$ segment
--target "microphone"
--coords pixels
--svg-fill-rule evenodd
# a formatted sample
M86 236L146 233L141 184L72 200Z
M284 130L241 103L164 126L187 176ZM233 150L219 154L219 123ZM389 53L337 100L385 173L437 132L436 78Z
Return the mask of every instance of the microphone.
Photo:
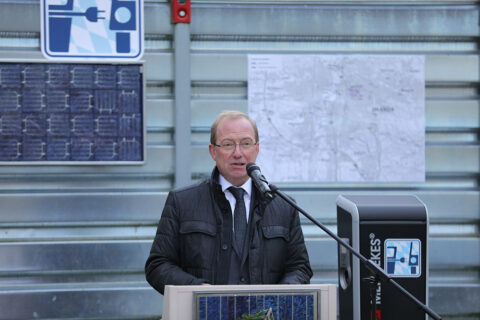
M272 193L272 192L266 179L262 174L259 167L254 163L252 162L247 164L246 169L248 176L250 176L254 183L257 188L266 198L273 198Z

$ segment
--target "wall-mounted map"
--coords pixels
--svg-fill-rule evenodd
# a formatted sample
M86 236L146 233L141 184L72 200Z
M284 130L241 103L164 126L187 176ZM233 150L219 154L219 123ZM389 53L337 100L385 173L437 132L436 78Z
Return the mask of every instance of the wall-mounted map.
M260 151L257 161L267 179L277 182L412 182L425 180L425 93L424 56L418 55L248 55L248 97L249 113L257 122L260 134Z

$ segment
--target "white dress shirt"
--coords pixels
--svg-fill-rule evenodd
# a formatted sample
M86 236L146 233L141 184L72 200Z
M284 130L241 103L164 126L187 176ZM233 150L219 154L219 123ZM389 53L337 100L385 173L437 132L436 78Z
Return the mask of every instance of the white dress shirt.
M234 221L233 215L236 203L236 200L234 196L228 189L230 187L236 187L228 181L219 173L219 182L221 186L226 198L229 202L231 207L232 217L232 221ZM238 188L244 188L244 200L246 211L246 218L248 224L249 216L251 199L252 189L252 182L250 178L242 185Z

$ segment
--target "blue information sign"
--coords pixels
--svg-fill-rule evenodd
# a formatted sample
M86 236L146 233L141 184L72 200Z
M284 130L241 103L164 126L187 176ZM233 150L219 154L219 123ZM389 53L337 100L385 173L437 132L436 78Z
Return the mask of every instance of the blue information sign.
M143 51L143 40L144 36L143 23L143 0L41 0L41 42L42 52L48 59L59 59L66 60L91 58L98 59L109 59L117 61L126 60L135 60L141 58Z
M421 277L421 241L418 239L387 239L385 242L385 261L384 265L387 274L393 277Z

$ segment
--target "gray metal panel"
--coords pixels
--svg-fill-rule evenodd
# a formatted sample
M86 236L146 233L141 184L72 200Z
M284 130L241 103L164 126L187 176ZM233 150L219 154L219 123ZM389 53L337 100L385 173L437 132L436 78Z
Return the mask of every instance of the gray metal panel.
M85 193L47 193L27 194L23 193L5 194L0 194L0 229L2 224L15 223L27 223L50 222L59 223L72 222L88 224L90 222L127 222L158 221L168 192L151 191L129 192L91 192Z
M144 55L145 63L145 76L148 81L162 81L173 80L174 76L173 63L173 55L170 53L150 53L146 52Z
M389 5L360 2L356 5L344 5L317 1L310 4L305 2L295 5L294 1L287 4L280 4L273 2L264 7L253 4L244 4L218 5L200 4L192 6L192 33L218 35L233 34L302 36L325 35L330 37L343 35L372 36L446 36L467 35L474 36L478 35L478 7L474 5L416 5L412 2L401 5L395 4Z
M31 319L146 319L156 319L160 317L163 304L163 300L160 295L144 283L122 284L115 285L104 283L105 284L57 286L46 286L33 290L25 286L14 290L0 290L0 319L10 320Z
M470 284L447 284L443 283L441 284L434 284L429 287L429 305L435 309L437 313L452 315L454 319L468 319L470 316L474 319L478 319L478 314L480 314L480 304L478 303L480 294L480 284L476 283ZM462 318L461 315L465 316Z
M8 235L8 241L18 243L22 243L26 241L48 242L57 241L69 242L76 241L93 242L112 241L143 240L147 239L151 241L152 235L156 230L156 224L159 219L147 222L141 221L123 221L113 222L109 221L73 222L50 222L52 221L37 223L18 223L0 226L0 234L4 234ZM52 242L49 246L53 246Z
M427 146L425 150L426 164L426 168L427 172L464 173L478 173L480 167L479 164L479 146L475 144L470 145L435 145Z
M148 129L156 128L160 127L165 128L173 128L173 118L174 114L173 101L169 99L147 99L146 101L145 116L147 128Z
M39 32L40 26L40 6L38 1L27 1L0 1L0 31L13 32ZM19 21L19 17L21 17L21 22Z
M170 9L171 5L168 0L162 1L150 1L146 0L144 6L145 33L146 34L169 34L169 35L173 33L173 26L171 23L171 11Z
M456 128L460 127L473 128L479 128L479 114L480 104L478 100L451 99L446 101L437 99L438 100L426 100L425 109L426 127L451 127Z
M0 181L0 192L5 193L11 192L40 193L45 191L50 192L81 192L88 190L93 192L97 191L102 192L106 191L113 192L137 192L142 190L148 192L155 190L167 190L172 188L172 173L155 172L118 174L107 174L97 173L81 174L81 172L73 173L56 173L51 174L46 171L40 174L36 173L25 173L31 177L18 177L13 174L2 174L5 176Z
M23 51L17 49L15 50L0 50L0 59L17 59L21 60L28 59L35 60L44 59L44 58L40 51ZM39 46L38 49L39 50Z
M114 271L119 270L142 269L147 258L151 247L151 240L132 241L55 241L33 242L7 243L0 243L3 252L0 258L0 273L16 271L20 273L24 272L57 270L55 271L67 270L71 273L74 274L82 270L109 270Z
M238 99L234 99L222 98L215 100L210 100L207 98L202 98L200 97L192 101L192 126L194 129L199 127L209 132L211 125L215 119L215 115L225 110L236 110L248 113L248 107L246 97L246 87L243 87L244 95L242 100ZM209 141L209 137L205 141L203 142ZM221 88L217 88L218 91ZM228 94L229 92L224 93Z

